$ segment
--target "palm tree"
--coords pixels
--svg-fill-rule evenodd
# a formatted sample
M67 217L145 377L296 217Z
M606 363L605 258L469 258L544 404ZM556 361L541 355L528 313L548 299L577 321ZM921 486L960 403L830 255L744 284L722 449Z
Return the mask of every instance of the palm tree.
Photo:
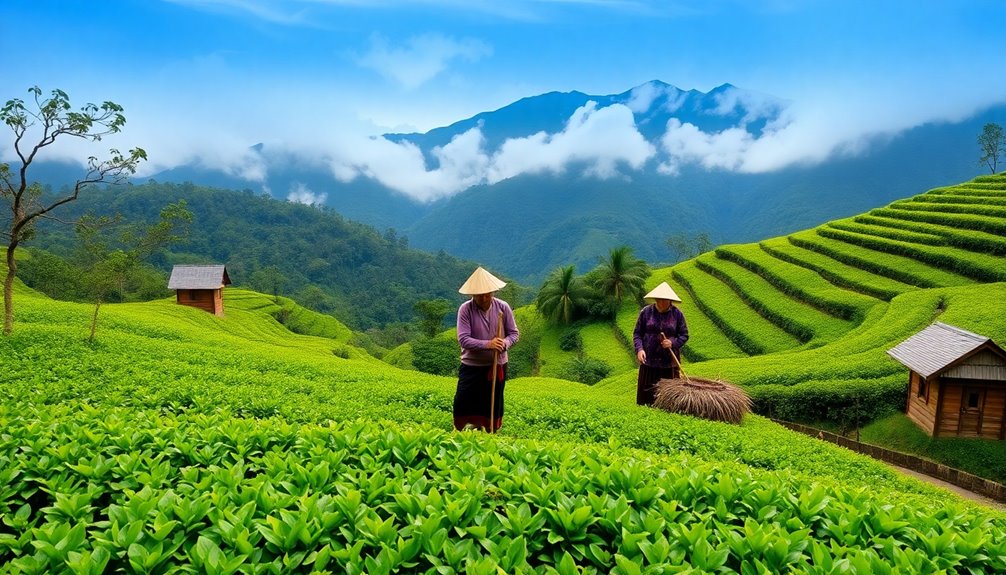
M580 278L574 276L574 265L556 268L545 281L536 298L536 307L550 322L567 324L571 322L577 308L583 308L588 304L589 291Z
M595 286L602 296L610 300L613 315L620 307L623 299L628 296L637 298L641 296L644 284L650 273L650 268L645 262L634 257L631 248L627 246L610 249L608 259L601 262L596 271Z

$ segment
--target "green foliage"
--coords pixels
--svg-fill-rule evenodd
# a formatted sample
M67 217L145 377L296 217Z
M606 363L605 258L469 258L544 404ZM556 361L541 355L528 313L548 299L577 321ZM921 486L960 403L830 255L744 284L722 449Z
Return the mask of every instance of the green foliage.
M690 260L674 267L672 273L674 279L690 293L696 306L724 333L742 350L749 355L758 355L791 349L799 345L798 340L765 318L737 296L731 288L715 277L698 268L694 260Z
M1003 446L1001 441L969 438L941 437L934 438L928 435L903 413L896 413L874 421L861 430L861 441L881 445L901 452L914 454L959 469L965 469L976 475L1006 484L1006 462L1001 455Z
M583 343L580 333L580 326L563 329L559 338L559 348L568 352L577 352L582 351Z
M461 350L454 333L450 331L435 337L429 338L420 337L411 342L412 358L412 364L420 371L436 375L448 376L457 375Z
M545 327L541 317L535 312L531 312L531 306L515 309L515 317L520 333L519 343L508 350L508 379L538 375L540 370L540 362L541 344Z
M288 295L317 311L331 313L358 331L413 320L416 301L443 298L457 302L457 289L475 266L441 252L434 255L410 248L398 238L386 237L368 226L346 220L331 210L267 198L253 193L206 188L185 184L137 184L119 193L97 189L64 208L69 218L90 211L99 216L120 213L126 221L155 221L165 197L184 201L194 217L192 229L187 241L174 246L152 262L165 272L174 264L218 262L226 264L236 286L248 286L273 295ZM60 228L45 222L37 245L66 258L73 250L73 239Z
M178 414L59 406L52 413L0 411L5 430L2 452L21 455L5 462L7 495L1 504L6 528L0 551L1 561L23 571L57 571L65 565L136 571L199 570L212 573L325 570L343 573L411 572L520 573L638 572L671 569L685 565L700 571L781 572L846 561L877 565L905 563L929 570L963 567L992 572L1006 567L1001 531L985 514L956 507L924 509L890 505L863 488L853 490L833 482L813 482L783 474L758 473L735 465L662 458L642 453L619 457L612 449L491 440L477 434L450 434L424 427L401 430L373 422L350 422L320 426L234 419L224 414ZM31 477L49 477L45 493L32 486ZM24 446L60 445L52 454ZM822 544L828 537L841 539L842 545Z
M536 307L543 316L553 323L569 324L574 320L578 312L587 308L590 295L590 291L581 278L575 276L574 266L570 265L555 269L544 282L535 300Z
M623 301L627 299L641 300L644 293L641 289L650 273L650 267L644 262L634 257L631 248L627 246L611 249L608 256L590 275L590 282L607 304L610 318L614 318Z
M415 303L413 307L418 317L417 322L419 326L420 333L428 338L432 338L438 333L443 330L446 316L455 308L448 300L441 298L431 300L421 300Z
M983 128L977 139L980 150L979 165L987 165L993 175L996 173L1000 162L1006 162L1006 134L1001 126L995 123L986 123Z
M602 360L596 359L589 357L578 357L571 358L560 369L560 377L571 381L575 381L589 385L592 385L606 378L612 371L611 366Z

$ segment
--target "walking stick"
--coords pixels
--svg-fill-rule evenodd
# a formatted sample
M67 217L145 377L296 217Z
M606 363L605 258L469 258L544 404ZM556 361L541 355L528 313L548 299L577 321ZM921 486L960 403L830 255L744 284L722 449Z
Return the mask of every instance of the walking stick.
M499 351L494 351L494 356L492 368L491 385L490 416L489 427L490 433L495 433L495 391L497 376L498 363L499 355ZM502 338L503 320L503 311L499 311L496 335L497 338Z
M685 379L686 383L691 383L687 375L686 375L680 362L673 351L673 347L667 349L668 350L672 358L673 363L677 365L681 377ZM663 332L661 332L662 339L667 339Z

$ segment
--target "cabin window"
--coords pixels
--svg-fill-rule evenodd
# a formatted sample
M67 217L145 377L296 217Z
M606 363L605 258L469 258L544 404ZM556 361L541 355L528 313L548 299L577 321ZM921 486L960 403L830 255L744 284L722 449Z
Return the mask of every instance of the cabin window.
M925 379L920 377L918 381L919 382L918 389L918 397L926 397L927 393L927 383Z
M188 296L190 301L195 301L197 298L197 291L195 290L188 290Z
M978 393L973 391L968 393L967 400L967 407L970 409L979 409L980 397L979 391Z

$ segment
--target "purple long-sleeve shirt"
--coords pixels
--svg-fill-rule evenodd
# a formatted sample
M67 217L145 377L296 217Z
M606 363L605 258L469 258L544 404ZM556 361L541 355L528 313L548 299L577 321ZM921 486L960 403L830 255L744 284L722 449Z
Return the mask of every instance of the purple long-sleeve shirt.
M512 310L506 302L494 297L488 309L484 312L470 299L459 306L457 317L457 336L461 349L461 363L473 366L492 366L494 351L485 347L496 336L500 310L503 312L503 337L505 341L505 350L499 354L498 363L502 365L508 362L507 350L519 340L519 333Z
M646 366L668 368L675 365L668 351L661 346L661 333L672 341L672 348L680 361L680 348L687 342L689 335L684 316L680 309L672 305L667 312L660 313L652 303L641 310L633 333L635 351L646 350Z

